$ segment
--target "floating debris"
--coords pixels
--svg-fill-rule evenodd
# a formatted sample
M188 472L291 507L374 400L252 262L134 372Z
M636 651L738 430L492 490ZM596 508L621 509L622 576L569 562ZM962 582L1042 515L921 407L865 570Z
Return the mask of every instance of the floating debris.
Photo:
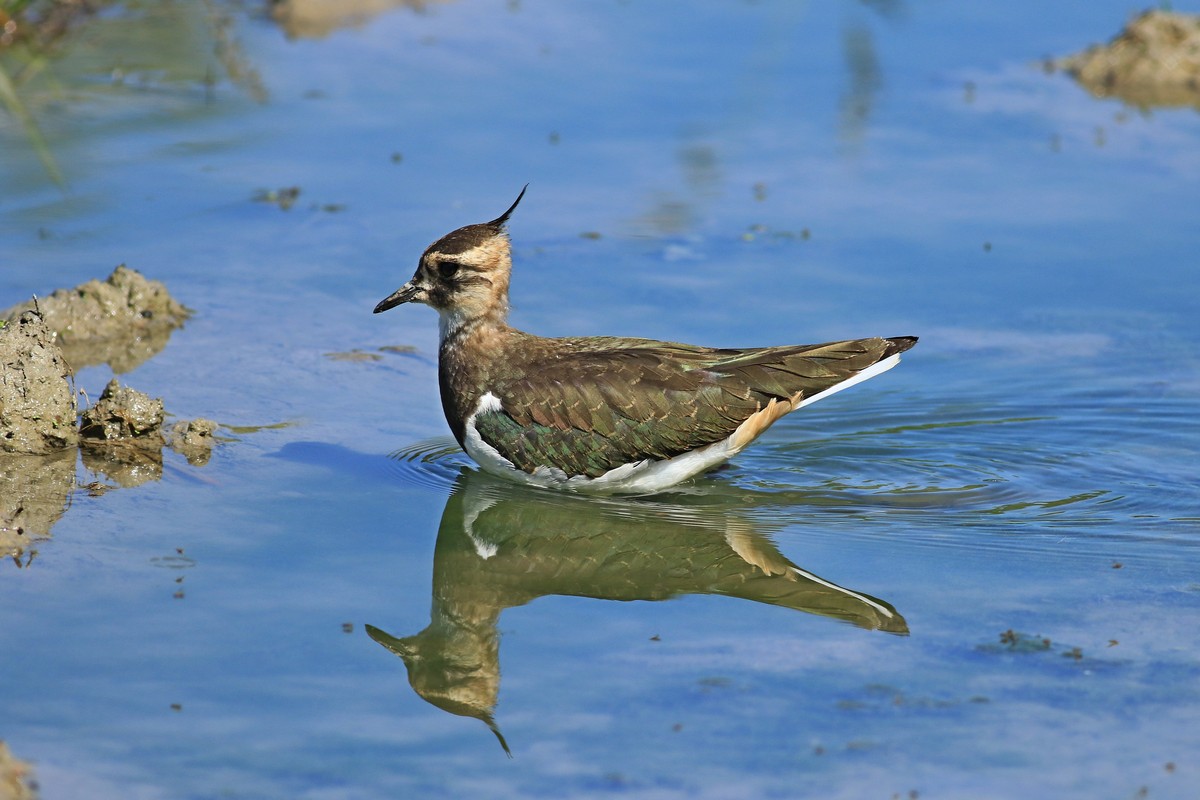
M1011 629L1007 629L999 634L999 644L991 644L979 645L976 649L982 652L998 653L1002 652L1023 654L1056 652L1063 657L1079 662L1085 659L1082 648L1074 646L1056 645L1050 638L1039 635L1030 635ZM1116 640L1110 640L1110 646L1114 645Z
M325 357L331 360L356 363L367 362L375 362L383 360L383 357L377 353L371 353L363 351L359 349L353 349L349 351L324 353Z
M273 190L261 189L257 190L252 199L256 202L276 204L281 210L287 211L295 204L301 193L301 187L293 186Z
M753 242L761 238L775 242L782 241L807 240L812 236L808 228L804 228L798 233L788 230L772 230L766 224L756 223L748 226L745 232L740 237L743 242Z
M1038 652L1050 650L1052 644L1051 639L1039 636L1032 636L1017 632L1012 629L1007 629L998 636L1001 644L1006 646L1008 650L1019 652Z

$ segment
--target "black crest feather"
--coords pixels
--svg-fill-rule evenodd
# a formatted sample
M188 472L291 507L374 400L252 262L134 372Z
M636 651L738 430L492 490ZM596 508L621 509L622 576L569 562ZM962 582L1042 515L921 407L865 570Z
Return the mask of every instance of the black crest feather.
M485 224L493 228L501 228L506 224L510 216L522 199L528 187L527 183L522 189L518 196L511 206L499 217Z

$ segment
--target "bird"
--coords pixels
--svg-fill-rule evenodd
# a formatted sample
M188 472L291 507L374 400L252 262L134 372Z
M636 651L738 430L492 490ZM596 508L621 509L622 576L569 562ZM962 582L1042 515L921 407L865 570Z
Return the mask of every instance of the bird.
M603 495L647 495L666 491L731 459L786 414L889 370L917 341L917 336L875 337L815 344L736 348L718 348L640 338L610 336L542 337L513 328L507 323L512 250L506 224L529 188L527 184L504 214L488 222L467 225L438 238L421 255L413 277L374 306L377 314L407 303L427 304L439 313L438 380L444 414L457 443L486 472L534 486Z

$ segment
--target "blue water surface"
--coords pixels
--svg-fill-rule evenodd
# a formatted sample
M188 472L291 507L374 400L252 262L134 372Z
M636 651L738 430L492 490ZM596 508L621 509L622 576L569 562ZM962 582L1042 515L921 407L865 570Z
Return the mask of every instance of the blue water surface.
M89 493L106 478L81 465L54 529L0 566L0 738L33 768L43 798L337 798L434 797L1189 798L1200 795L1200 323L1200 119L1195 108L1137 108L1095 96L1043 63L1113 37L1134 9L1125 4L696 2L690 5L462 0L399 7L328 29L285 28L256 3L126 3L81 20L32 70L18 53L0 53L34 128L0 114L0 307L106 275L120 262L166 284L195 314L161 352L118 378L162 400L174 417L216 419L223 440L205 467L168 452L160 481ZM541 334L624 334L735 347L914 333L922 340L895 371L784 419L731 465L665 497L593 501L509 487L476 474L449 438L436 391L436 314L418 306L372 316L373 305L409 278L425 245L455 227L496 217L530 183L509 227L514 242L513 324ZM114 374L91 365L75 380L93 399ZM301 191L289 209L269 200L291 186Z

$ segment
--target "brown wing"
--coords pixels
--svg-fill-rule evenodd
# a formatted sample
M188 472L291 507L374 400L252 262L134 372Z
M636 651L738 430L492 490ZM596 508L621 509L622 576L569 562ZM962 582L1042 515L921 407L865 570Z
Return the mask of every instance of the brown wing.
M480 436L519 469L530 472L543 465L556 467L571 475L595 477L624 464L649 459L666 459L730 437L746 419L775 401L790 404L762 424L762 430L800 400L838 384L884 358L912 346L916 339L865 339L824 344L736 350L719 350L644 340L599 338L558 340L516 374L489 387L500 401L502 410L480 414L475 421Z

